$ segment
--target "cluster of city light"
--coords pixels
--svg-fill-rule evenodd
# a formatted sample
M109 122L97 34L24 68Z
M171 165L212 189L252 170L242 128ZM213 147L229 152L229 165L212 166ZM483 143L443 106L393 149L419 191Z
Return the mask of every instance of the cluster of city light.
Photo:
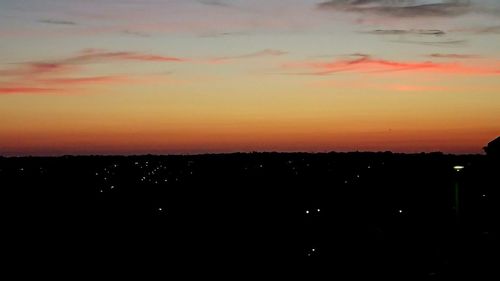
M317 248L313 247L310 248L306 250L306 254L309 258L310 257L318 255L318 251Z
M115 163L105 167L104 167L102 171L98 172L95 173L95 175L98 179L100 181L99 186L99 192L102 193L112 190L116 188L116 181L115 177L117 176L117 171L119 167L119 164Z
M142 166L136 162L136 166L138 166L142 174L140 175L138 179L140 183L156 184L166 184L169 180L169 171L166 165L159 163L155 165L149 165L149 162L145 162ZM175 181L179 180L176 177L174 180Z

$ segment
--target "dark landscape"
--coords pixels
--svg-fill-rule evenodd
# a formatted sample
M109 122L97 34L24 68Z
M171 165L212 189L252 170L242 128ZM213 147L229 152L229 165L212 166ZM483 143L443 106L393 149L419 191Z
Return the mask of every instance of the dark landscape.
M499 176L499 163L495 157L480 155L447 155L439 153L406 154L382 153L248 153L178 156L85 156L0 158L0 177L2 205L7 213L9 245L17 258L47 261L47 252L59 263L87 260L97 264L115 263L161 265L166 271L173 264L209 267L212 272L226 272L227 268L247 268L256 273L267 265L277 269L276 264L286 264L287 273L302 272L326 276L378 276L432 280L452 279L460 276L491 277L498 268Z

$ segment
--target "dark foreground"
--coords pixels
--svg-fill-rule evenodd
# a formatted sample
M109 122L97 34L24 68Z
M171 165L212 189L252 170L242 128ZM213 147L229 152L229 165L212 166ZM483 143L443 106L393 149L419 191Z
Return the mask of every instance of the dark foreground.
M165 274L188 266L183 275L223 273L236 269L243 276L270 269L276 273L333 277L383 277L404 280L450 280L464 277L473 280L493 280L499 269L500 171L498 164L484 156L459 156L436 154L405 155L388 153L296 154L243 154L188 156L18 158L0 158L1 203L5 217L2 232L8 234L2 238L10 262L28 265L41 265L45 269L75 268L85 271L112 265L121 270L144 266ZM465 166L458 172L454 166Z

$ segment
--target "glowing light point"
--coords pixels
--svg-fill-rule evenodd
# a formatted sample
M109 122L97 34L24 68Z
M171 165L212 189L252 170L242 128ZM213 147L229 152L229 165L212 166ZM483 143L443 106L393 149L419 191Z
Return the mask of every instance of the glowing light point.
M464 166L457 165L457 166L452 167L458 172L465 168Z

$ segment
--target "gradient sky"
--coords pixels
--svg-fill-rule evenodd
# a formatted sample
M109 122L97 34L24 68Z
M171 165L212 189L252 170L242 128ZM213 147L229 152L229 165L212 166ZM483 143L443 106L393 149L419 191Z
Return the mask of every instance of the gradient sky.
M405 152L440 151L451 153L481 153L484 145L500 134L500 2L494 0L235 0L0 0L0 155L121 154L229 152L238 151L390 151Z

